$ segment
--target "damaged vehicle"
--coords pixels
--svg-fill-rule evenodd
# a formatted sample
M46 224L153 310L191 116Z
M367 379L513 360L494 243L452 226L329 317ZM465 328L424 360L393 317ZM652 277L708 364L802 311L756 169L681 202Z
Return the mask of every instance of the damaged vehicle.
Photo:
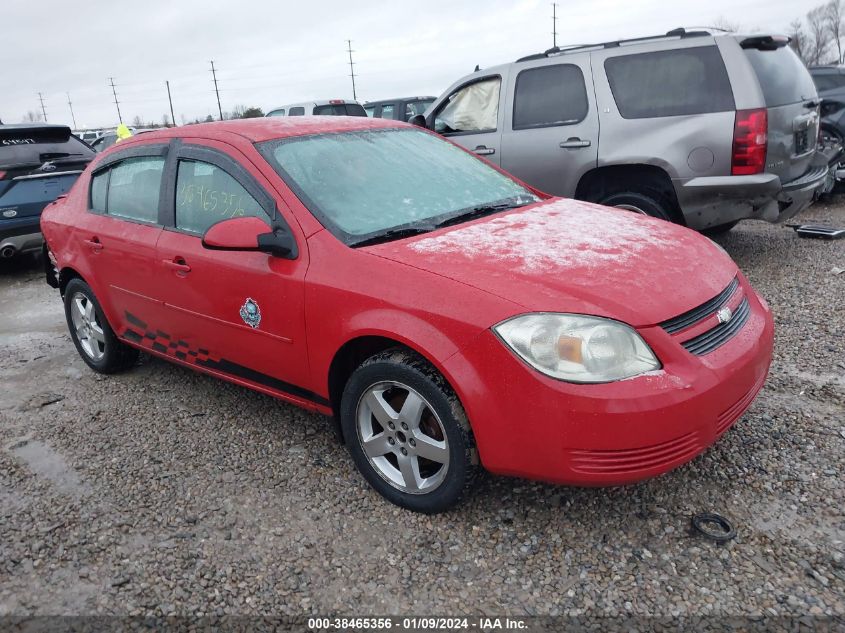
M84 363L99 373L131 369L141 351L332 417L362 476L389 501L419 512L440 512L454 505L467 493L479 471L585 486L629 484L677 468L707 449L739 419L763 386L772 357L773 321L769 307L722 249L694 231L650 217L539 192L436 135L401 122L361 117L234 120L158 131L127 140L99 155L68 196L48 207L42 216L47 281L62 294L70 335Z
M783 222L807 207L827 187L828 159L817 152L820 101L809 73L783 36L718 34L677 29L663 35L589 45L553 48L508 64L477 70L454 83L424 114L410 121L438 132L543 191L630 210L713 233L727 231L745 217Z

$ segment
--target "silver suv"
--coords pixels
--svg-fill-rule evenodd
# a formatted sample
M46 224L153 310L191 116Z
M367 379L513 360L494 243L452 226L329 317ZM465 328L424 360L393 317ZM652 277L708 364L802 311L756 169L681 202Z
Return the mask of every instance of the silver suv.
M816 149L819 126L819 100L810 74L782 36L742 36L678 29L661 36L549 50L511 63L474 72L458 81L412 122L434 130L545 192L627 208L703 230L727 230L746 217L778 222L793 216L811 203L826 185L827 163Z

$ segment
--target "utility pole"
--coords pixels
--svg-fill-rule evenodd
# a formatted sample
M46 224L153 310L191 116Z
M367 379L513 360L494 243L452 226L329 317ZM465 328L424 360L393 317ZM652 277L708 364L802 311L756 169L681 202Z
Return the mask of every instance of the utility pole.
M171 122L173 126L176 126L175 121L175 116L173 110L172 100L170 91L169 80L166 80L166 84L171 114Z
M119 120L119 123L123 124L121 113L119 107L119 102L117 98L115 86L113 79L113 77L109 77L110 83L112 88L114 97L114 102L116 106L117 111Z
M74 128L75 129L77 129L77 125L75 120L75 116L72 108L72 104L71 99L69 93L66 93L68 98L68 103L70 110L71 115Z
M218 83L216 77L216 72L213 60L210 62L211 66L211 70L215 87L216 97L217 95L218 108L221 122L223 120L223 116L222 109L220 102Z
M553 10L553 47L557 47L556 40L556 34L557 36L556 25L557 19L556 15L556 11L557 3L553 2L552 4Z
M41 107L45 123L47 122L47 118L46 111L43 98L41 93L39 91L38 95L41 105Z
M355 82L354 66L352 58L352 53L354 52L351 48L351 40L347 40L348 46L347 52L349 56L350 74L352 82L353 95L353 99L357 101L357 98Z

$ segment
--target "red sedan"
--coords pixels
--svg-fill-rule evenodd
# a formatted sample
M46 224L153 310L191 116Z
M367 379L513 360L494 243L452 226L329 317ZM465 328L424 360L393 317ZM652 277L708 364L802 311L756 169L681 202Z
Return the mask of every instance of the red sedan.
M334 417L361 473L378 492L396 504L422 512L442 511L458 501L482 466L491 472L575 485L621 485L669 471L705 450L740 417L762 387L772 357L773 323L768 307L721 248L690 230L649 217L542 194L428 131L381 119L327 117L236 121L156 131L122 143L98 157L67 195L42 214L50 283L62 292L71 336L83 360L94 370L109 374L133 366L140 350Z

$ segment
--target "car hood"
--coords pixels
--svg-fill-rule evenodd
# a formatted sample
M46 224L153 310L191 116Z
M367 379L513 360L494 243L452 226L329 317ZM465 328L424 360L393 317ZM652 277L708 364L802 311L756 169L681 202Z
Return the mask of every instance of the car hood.
M370 253L481 289L523 306L526 311L576 312L618 319L637 327L659 323L700 305L722 291L738 272L734 263L721 248L702 235L678 225L630 212L568 199L554 199L416 237L368 247Z

